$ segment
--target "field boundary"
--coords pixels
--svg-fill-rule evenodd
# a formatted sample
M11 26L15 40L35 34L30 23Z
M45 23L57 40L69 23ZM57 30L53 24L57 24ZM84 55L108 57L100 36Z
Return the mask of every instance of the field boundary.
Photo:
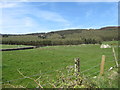
M8 51L21 50L32 49L37 48L37 46L33 46L31 47L27 47L15 48L4 49L0 49L0 51Z

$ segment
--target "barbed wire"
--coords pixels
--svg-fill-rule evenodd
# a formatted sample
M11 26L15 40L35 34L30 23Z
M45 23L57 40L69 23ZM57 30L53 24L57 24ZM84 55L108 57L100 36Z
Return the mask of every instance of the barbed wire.
M96 72L89 75L86 77L89 77L95 74L100 72L101 71L96 71ZM109 72L109 71L110 70L106 68L106 69L103 70ZM112 66L115 67L116 67L116 65Z
M80 73L82 73L90 70L99 66L101 65L95 65L95 66L85 70Z
M88 61L90 60L87 61L82 63L83 64L85 64L92 61L97 61L95 60ZM111 60L107 61L107 60L104 62L116 62L113 60L109 61ZM120 60L116 60L119 61L120 61ZM81 60L81 62L82 62L82 61Z
M63 69L51 71L44 73L40 73L28 76L21 78L10 80L4 82L0 82L0 84L8 82L9 84L9 82L13 82L18 80L25 79L29 77L32 77L41 75L51 73L57 71L64 70L66 68L61 68ZM100 65L97 65L89 69L82 71L81 73L88 71Z
M41 75L51 73L57 71L64 70L65 68L65 67L58 70L51 71L43 73L40 73L28 76L21 78L10 80L4 82L0 82L0 84L8 82L13 82L18 80L25 79L29 77L32 77ZM99 64L97 65L96 65L92 67L81 72L81 74L88 71L93 69L101 65ZM97 73L101 71L97 71L97 72L91 74L86 77L88 77ZM115 61L111 61L109 62L113 62ZM114 67L117 65L113 66Z
M88 77L89 77L95 74L100 72L101 71L97 71L87 76Z
M27 77L32 77L41 75L51 73L57 71L59 70L57 70L53 70L55 71L51 71L44 73L40 73L28 76L21 78L10 80L4 82L0 82L0 84L7 82L11 82L19 80L29 78ZM64 70L66 68L64 68L60 69L60 70Z
M96 74L100 72L101 71L97 71L87 76L88 77L89 77ZM103 70L106 71L108 69Z
M83 64L85 64L92 61L97 61L95 60L88 61L90 60L87 61L82 63ZM81 60L81 62L82 62L82 61Z
M108 62L115 62L115 60L111 60L113 61L105 61ZM116 61L120 61L120 60L116 60Z

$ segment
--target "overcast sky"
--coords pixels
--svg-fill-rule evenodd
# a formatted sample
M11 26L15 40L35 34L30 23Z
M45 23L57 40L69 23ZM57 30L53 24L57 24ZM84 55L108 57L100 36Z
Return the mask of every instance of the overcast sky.
M1 2L0 5L0 9L2 12L1 17L0 15L0 20L2 20L2 22L0 24L2 27L0 31L2 32L0 33L13 34L34 33L39 32L47 32L60 30L64 29L81 28L99 28L109 26L117 26L118 24L118 3L116 2L5 2Z

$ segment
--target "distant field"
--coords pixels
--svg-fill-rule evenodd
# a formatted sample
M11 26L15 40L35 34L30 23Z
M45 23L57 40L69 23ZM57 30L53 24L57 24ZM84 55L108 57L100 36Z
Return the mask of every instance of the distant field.
M115 65L113 54L111 48L102 49L101 50L100 45L87 44L89 45L75 45L69 46L71 45L61 46L52 46L44 47L28 50L10 51L8 51L2 52L2 58L3 64L2 62L3 76L3 82L4 82L8 83L5 81L13 80L11 83L12 84L17 84L15 85L21 84L19 85L24 85L28 84L29 81L31 83L27 86L30 87L32 87L33 82L27 79L22 79L14 81L14 78L15 79L22 78L22 77L17 71L18 68L23 74L29 76L40 73L40 72L45 75L42 75L42 79L46 78L45 74L46 75L50 77L50 79L55 78L57 72L54 71L57 70L61 70L62 68L62 72L64 72L66 71L65 67L68 66L74 66L74 58L80 57L81 67L81 72L91 68L97 65L98 65L97 67L87 71L88 72L84 72L84 73L86 76L92 74L97 71L99 71L99 66L101 62L101 59L102 55L106 55L105 68L107 71L110 67ZM17 47L19 46L9 45L3 45L3 48L10 48ZM118 51L118 49L119 48L115 47L116 55ZM43 84L48 82L44 81L40 83ZM92 76L100 74L99 73L99 72L93 75ZM35 79L38 76L34 76ZM117 43L116 41L115 43Z
M105 41L101 43L106 44L114 44L118 45L118 41L106 41L108 42Z
M30 47L31 46L21 45L1 45L0 43L0 49L3 49L14 48L26 47Z

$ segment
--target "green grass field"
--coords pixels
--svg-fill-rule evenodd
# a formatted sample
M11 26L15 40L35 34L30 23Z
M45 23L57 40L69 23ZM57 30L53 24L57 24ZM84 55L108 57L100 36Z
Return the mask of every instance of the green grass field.
M80 59L81 72L91 68L97 65L99 65L98 66L94 68L83 73L83 74L87 76L91 74L94 74L92 75L91 76L91 77L99 74L99 72L95 74L92 73L99 71L99 66L101 62L101 58L103 54L104 55L106 56L105 66L105 70L108 70L110 67L115 65L114 59L112 51L112 48L101 49L100 46L101 45L94 45L90 44L92 45L83 45L61 46L52 46L44 47L33 49L27 50L9 51L2 52L2 76L3 82L7 83L6 81L14 80L12 82L9 82L12 84L19 85L25 85L29 83L27 82L31 82L31 84L28 85L28 87L33 87L32 85L33 82L29 81L31 80L25 79L15 80L13 79L23 78L17 71L18 68L24 75L30 76L41 73L43 74L42 78L43 80L42 84L46 83L47 82L43 79L47 77L46 76L50 77L51 79L55 78L57 72L54 70L60 70L63 72L67 71L66 70L65 67L68 66L74 66L74 58L75 58L79 57ZM12 45L14 46L9 45L5 46L3 45L4 48L12 48L17 46ZM115 46L116 55L118 51L118 50L117 46L116 48ZM37 76L33 76L33 78L39 77Z

